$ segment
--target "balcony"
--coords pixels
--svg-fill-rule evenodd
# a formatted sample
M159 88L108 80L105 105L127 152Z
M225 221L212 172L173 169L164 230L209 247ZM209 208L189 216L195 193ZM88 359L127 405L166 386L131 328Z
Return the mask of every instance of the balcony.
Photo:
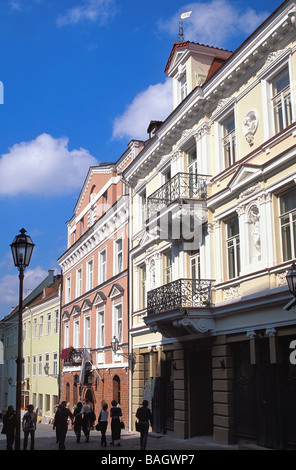
M210 176L194 174L187 173L178 173L147 198L147 218L149 219L175 201L182 201L187 199L192 200L192 199L205 201L207 196L207 182Z
M176 337L194 333L205 333L215 329L215 323L212 315L211 308L212 299L211 292L211 280L183 279L179 279L168 284L164 285L152 290L147 293L147 315L144 322L150 327L151 331L157 331L168 337Z

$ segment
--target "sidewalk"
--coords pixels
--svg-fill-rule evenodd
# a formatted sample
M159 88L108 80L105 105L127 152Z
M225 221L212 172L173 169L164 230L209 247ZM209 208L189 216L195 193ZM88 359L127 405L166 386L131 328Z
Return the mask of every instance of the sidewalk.
M249 443L233 445L225 445L214 443L212 436L195 437L190 439L180 439L150 432L148 438L146 452L153 451L184 452L188 451L211 450L225 450L229 451L246 450L270 450ZM69 428L67 434L65 445L67 450L93 450L105 452L113 452L140 451L140 438L138 432L131 432L123 430L121 436L121 446L110 446L111 441L110 430L107 431L107 447L101 447L100 443L101 433L94 430L91 432L89 442L85 442L85 437L81 436L81 442L77 443L73 429ZM37 427L35 441L35 450L58 450L58 446L52 426L47 424L38 424ZM0 434L0 450L5 450L6 446L6 435ZM0 424L0 433L3 425ZM20 437L23 438L23 432ZM28 449L30 444L29 440Z

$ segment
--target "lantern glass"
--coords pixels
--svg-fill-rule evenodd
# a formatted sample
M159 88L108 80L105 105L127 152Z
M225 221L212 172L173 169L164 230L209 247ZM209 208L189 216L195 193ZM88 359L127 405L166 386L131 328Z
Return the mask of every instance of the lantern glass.
M13 242L10 246L11 246L12 253L15 266L22 269L26 268L29 265L33 250L34 246L35 246L32 241L30 236L26 235L25 236L26 230L21 228L20 233L21 234L16 236Z
M291 293L295 296L296 296L296 265L294 262L291 267L288 271L286 277L289 289Z
M116 338L115 335L111 341L111 345L112 351L116 354L118 349L119 343L119 339L118 341L117 337Z

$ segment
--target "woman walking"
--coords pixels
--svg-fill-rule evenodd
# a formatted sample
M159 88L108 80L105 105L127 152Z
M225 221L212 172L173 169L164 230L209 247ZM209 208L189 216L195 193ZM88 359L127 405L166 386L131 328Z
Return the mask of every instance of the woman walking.
M108 410L108 405L107 403L103 403L102 406L102 410L101 410L99 415L98 422L100 423L101 437L101 446L107 446L106 437L106 433L108 421L108 413L107 408Z
M140 442L141 451L146 449L148 435L149 427L149 422L152 426L152 414L149 408L148 407L148 401L144 400L142 404L142 407L139 407L136 413L136 416L139 420Z
M121 428L120 416L122 416L122 412L120 407L117 404L116 400L111 401L112 408L110 409L111 425L111 432L112 438L111 445L115 445L115 441L117 441L117 446L120 446Z
M74 432L76 436L77 443L80 443L81 436L81 432L83 421L82 406L82 402L78 402L74 411Z

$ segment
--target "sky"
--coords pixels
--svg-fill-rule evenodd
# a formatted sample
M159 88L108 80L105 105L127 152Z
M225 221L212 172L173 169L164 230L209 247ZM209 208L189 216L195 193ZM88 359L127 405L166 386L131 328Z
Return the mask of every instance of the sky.
M124 152L132 139L144 140L148 138L147 129L151 120L164 120L172 110L172 82L163 72L174 43L178 41L180 12L192 11L191 16L183 20L184 39L233 51L281 4L281 0L206 0L195 2L171 0L0 0L0 211L2 223L0 235L0 319L7 315L18 302L18 270L13 264L10 245L20 229L25 228L35 245L30 265L25 271L24 296L30 293L47 276L49 268L60 274L58 259L67 249L67 222L73 215L74 208L89 168L102 162L116 162Z

